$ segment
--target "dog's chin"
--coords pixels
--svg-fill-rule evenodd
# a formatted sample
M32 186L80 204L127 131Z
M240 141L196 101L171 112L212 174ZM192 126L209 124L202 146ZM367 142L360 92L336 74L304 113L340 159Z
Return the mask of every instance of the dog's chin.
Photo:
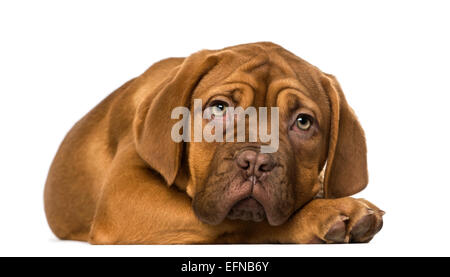
M266 216L264 208L255 198L251 197L246 198L241 200L236 203L230 210L227 216L228 219L235 220L242 220L249 221L260 222L264 220Z

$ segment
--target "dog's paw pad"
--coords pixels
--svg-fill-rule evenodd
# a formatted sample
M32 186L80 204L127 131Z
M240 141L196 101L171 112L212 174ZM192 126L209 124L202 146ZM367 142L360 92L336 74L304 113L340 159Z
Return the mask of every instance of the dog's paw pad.
M373 213L364 216L356 222L352 229L350 233L351 235L351 241L354 242L362 242L366 240L369 232L374 226L375 223L376 225L376 218L374 214Z
M333 224L329 229L325 236L325 239L330 242L335 243L342 243L346 242L346 221L349 219L346 217L341 217L340 220Z

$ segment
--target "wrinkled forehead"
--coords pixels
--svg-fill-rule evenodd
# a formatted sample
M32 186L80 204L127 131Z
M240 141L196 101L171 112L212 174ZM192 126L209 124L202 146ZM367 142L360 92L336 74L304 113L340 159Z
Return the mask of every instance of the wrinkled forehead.
M328 98L321 84L320 79L322 74L319 69L303 60L279 46L272 44L257 43L253 44L226 48L220 51L216 54L219 58L218 64L203 77L197 86L193 94L193 99L198 98L207 98L216 94L224 93L237 88L246 90L251 92L251 96L245 96L252 106L259 107L273 107L278 106L278 99L286 90L290 91L292 95L297 96L299 101L310 101L316 104L324 115L329 114Z

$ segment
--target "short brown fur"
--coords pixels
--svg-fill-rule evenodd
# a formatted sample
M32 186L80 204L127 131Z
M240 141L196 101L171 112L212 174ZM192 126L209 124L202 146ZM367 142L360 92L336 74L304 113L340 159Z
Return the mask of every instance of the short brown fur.
M348 104L336 79L273 43L261 42L230 47L219 50L202 50L186 58L170 58L156 63L140 76L126 83L106 98L71 129L62 143L50 169L44 192L45 211L49 225L58 238L87 241L93 244L172 244L211 243L322 243L367 242L381 229L383 212L366 200L347 197L363 189L368 182L365 139L363 131L354 113ZM277 157L293 170L289 171L290 187L285 187L292 205L286 218L274 224L226 219L214 225L201 221L194 211L193 205L201 210L203 203L195 197L205 191L212 174L221 164L210 162L224 157L233 151L219 143L174 143L169 135L176 120L170 119L172 109L179 106L191 107L193 98L205 98L214 90L222 87L233 88L244 85L251 93L241 93L239 101L247 106L278 106L288 118L288 103L296 92L274 93L287 88L302 91L305 103L316 107L322 124L318 134L309 141L298 143L288 135L280 137L280 153ZM318 177L326 163L325 179L322 185ZM315 198L323 185L324 199ZM289 156L291 151L298 154Z

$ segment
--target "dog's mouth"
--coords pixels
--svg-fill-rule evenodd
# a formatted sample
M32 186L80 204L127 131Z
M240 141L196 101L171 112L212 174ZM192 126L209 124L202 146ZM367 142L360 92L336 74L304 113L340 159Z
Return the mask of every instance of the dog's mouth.
M242 220L260 222L264 220L266 216L265 214L264 207L254 198L250 196L237 202L230 210L227 216L228 219L237 220L237 219Z
M219 224L226 218L232 220L238 220L260 222L266 219L270 225L275 226L279 225L286 221L293 210L293 204L290 198L280 199L276 198L270 188L273 184L267 183L263 184L258 181L254 182L247 180L243 182L238 179L236 179L226 187L228 188L225 192L217 193L211 193L204 191L197 193L193 201L193 209L198 218L204 222L213 225Z

